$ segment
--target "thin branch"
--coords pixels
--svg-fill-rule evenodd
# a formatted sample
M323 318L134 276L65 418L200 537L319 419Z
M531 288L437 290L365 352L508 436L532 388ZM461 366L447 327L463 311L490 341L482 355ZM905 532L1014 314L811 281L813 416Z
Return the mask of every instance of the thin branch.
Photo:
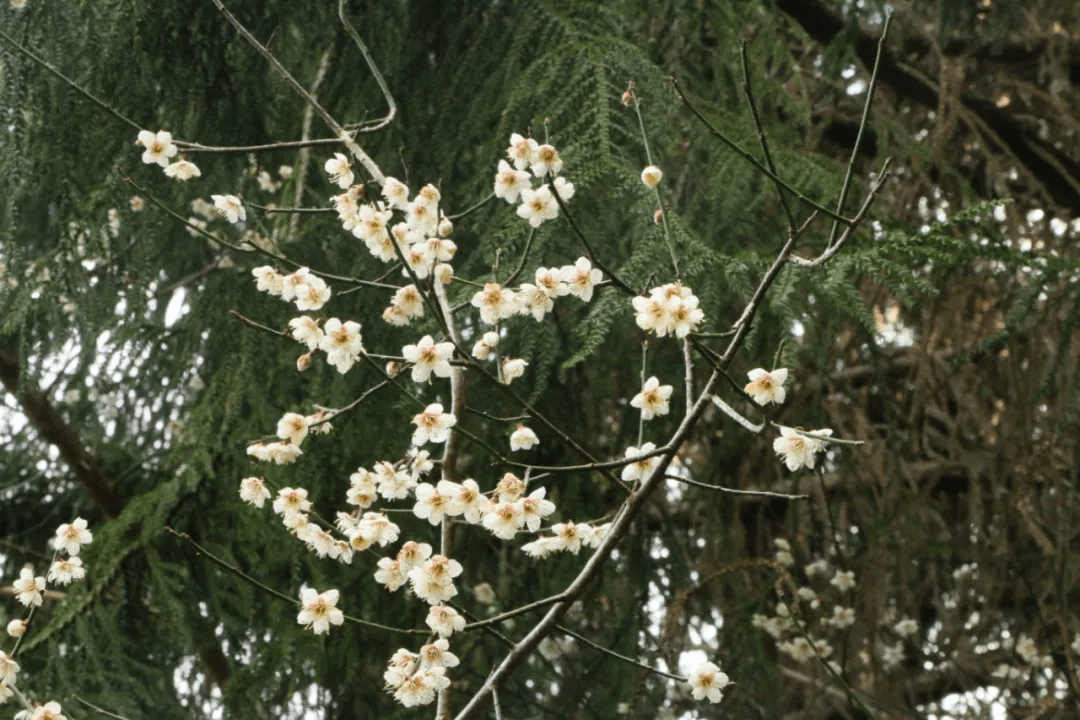
M501 283L504 287L509 285L515 281L520 275L523 270L531 249L535 234L536 228L530 227L529 233L527 237L526 244L516 268L510 276Z
M678 265L677 257L670 233L659 191L659 183L657 186L652 188L660 214L665 241L669 251L676 277L681 279L682 275ZM640 107L640 102L633 90L633 81L628 89L638 120L643 143L646 153L647 161L650 166L654 165L643 118Z
M245 573L237 567L210 552L196 542L189 534L176 530L166 525L163 530L185 541L194 547L198 553L206 556L210 561L234 575L270 594L295 606L301 605L299 601L266 585ZM429 635L429 630L395 628L345 615L345 619L357 624L377 629L404 634L417 635Z
M681 682L686 682L687 678L660 670L649 665L638 661L604 647L590 640L584 636L569 629L561 625L555 625L556 629L584 643L597 650L622 661L636 666L666 678Z
M275 69L304 101L312 106L323 121L361 164L380 186L385 182L385 176L377 165L355 141L352 137L306 89L281 64L265 45L259 42L247 29L224 5L220 0L211 0L223 15L237 30Z
M562 593L537 601L483 620L479 620L466 625L464 629L468 630L480 628L491 625L500 623L504 621L560 601L565 599L565 594Z
M713 403L723 412L742 426L749 431L756 434L761 433L765 427L764 423L756 425L743 416L717 396L715 394L712 398Z
M889 8L885 13L885 19L881 35L878 42L877 50L858 131L839 196L836 211L840 215L843 211L853 177L854 168L864 131L868 123L870 110L875 92L881 58L892 17L892 12ZM839 224L834 221L827 246L831 247L837 236Z
M294 207L280 207L264 206L251 203L246 203L251 207L268 214L273 214L277 213L286 214L336 214L337 211L331 208L316 208Z
M19 43L13 38L2 30L0 30L0 37L12 46L21 54L27 57L67 84L102 109L117 119L129 125L137 131L145 129L137 123L95 96L65 75L52 65Z
M776 170L769 149L767 138L760 120L753 94L748 62L746 42L741 42L740 47L740 55L743 73L743 89L759 139L765 163L769 171L776 175ZM790 233L795 227L794 219L780 183L774 180L780 203L785 215Z
M506 423L523 421L529 419L528 415L515 416L509 417L500 417L472 407L467 405L464 409L466 411L489 419L498 422Z
M849 220L829 209L813 201L795 189L766 167L749 153L729 138L711 123L707 119L687 97L677 79L672 76L671 80L677 92L690 110L709 130L716 137L749 162L763 174L770 178L775 183L789 192L795 197L820 213L845 224L849 224Z
M97 715L103 715L119 720L129 720L123 716L111 712L89 702L77 695L73 695L73 698L93 710Z
M345 11L346 0L339 0L338 9L338 16L347 33L354 42L362 54L384 97L388 106L387 114L379 120L366 124L360 132L372 133L388 126L395 118L397 114L397 106L385 80L374 61L366 45L351 22L346 18Z
M713 485L669 473L664 476L668 479L686 484L692 486L725 493L732 494L752 496L757 496L791 500L808 499L809 495L779 493L767 491L742 490Z
M470 214L479 209L495 198L495 194L491 193L483 199L458 214L447 216L447 219L453 221L465 217Z
M235 310L230 309L228 313L242 322L242 323L251 328L260 330L282 337L291 341L295 340L286 333L275 330L250 319L242 315Z

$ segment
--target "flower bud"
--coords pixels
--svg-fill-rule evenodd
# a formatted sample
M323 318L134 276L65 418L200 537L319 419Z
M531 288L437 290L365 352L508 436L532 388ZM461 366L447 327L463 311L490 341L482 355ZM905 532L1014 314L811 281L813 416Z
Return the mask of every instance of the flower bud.
M309 369L312 364L312 351L299 356L296 363L298 371L303 372Z
M444 216L438 224L438 235L441 237L447 237L452 234L454 227L452 222Z
M629 88L621 94L621 103L625 106L630 108L633 104L633 96L631 91Z
M658 225L662 223L663 214L661 209L657 209L654 213L653 219L654 223Z
M401 370L401 363L394 361L389 361L386 365L385 370L388 376L392 378L398 375Z
M442 285L449 285L453 278L453 270L452 266L446 263L438 263L434 269L434 276Z
M661 170L652 164L643 170L641 174L642 183L651 188L656 188L660 182L663 175Z
M14 619L7 624L7 634L12 637L19 638L23 636L27 628L27 624L26 620L20 619Z

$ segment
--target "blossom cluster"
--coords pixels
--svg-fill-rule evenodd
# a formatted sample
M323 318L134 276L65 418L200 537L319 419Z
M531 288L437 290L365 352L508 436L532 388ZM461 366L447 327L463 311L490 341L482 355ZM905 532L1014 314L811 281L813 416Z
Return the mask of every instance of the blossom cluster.
M508 160L500 160L494 182L494 196L512 204L520 202L516 209L518 216L529 222L531 227L537 228L545 221L558 217L559 207L556 195L565 202L573 197L575 190L573 184L558 176L562 169L563 162L556 148L549 144L538 144L536 140L513 133L510 139L510 145L506 151ZM542 184L534 189L532 182L532 175L541 180L550 176L555 178L551 184Z
M686 337L690 332L695 331L704 319L704 313L699 307L699 300L689 288L679 283L669 283L650 290L647 297L632 297L632 304L636 314L636 323L642 330L654 333L660 337L671 334L681 339Z
M331 432L330 413L321 410L311 415L305 416L298 413L287 413L278 421L276 433L279 440L271 443L258 442L250 444L247 448L247 454L261 461L271 461L277 464L292 464L302 453L300 446L310 433L325 434ZM262 494L255 489L252 489L253 498ZM262 507L262 501L256 503L258 507ZM247 501L256 502L252 499Z
M93 536L84 518L77 518L70 523L64 523L57 528L50 543L54 551L54 558L47 574L48 581L66 585L85 577L85 567L79 555L83 546L93 543ZM31 610L27 618L16 618L9 621L6 628L7 635L16 639L24 637L35 609L43 604L47 581L45 577L35 575L31 566L21 568L19 578L12 583L11 593L17 601ZM20 666L12 655L0 649L0 705L15 694L15 687ZM60 706L54 701L30 710L24 710L15 716L28 720L63 720Z

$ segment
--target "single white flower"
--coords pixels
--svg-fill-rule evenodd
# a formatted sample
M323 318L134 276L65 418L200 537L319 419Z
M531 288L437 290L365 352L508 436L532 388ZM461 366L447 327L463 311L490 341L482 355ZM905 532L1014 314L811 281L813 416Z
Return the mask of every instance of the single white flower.
M334 158L329 159L325 162L324 167L325 171L330 175L331 182L335 183L342 189L347 189L354 183L354 175L347 157L341 153L335 153Z
M498 283L487 283L482 290L475 293L471 300L472 305L480 309L481 320L489 325L493 325L513 315L516 309L515 295L511 290L503 288Z
M304 282L299 284L294 288L295 304L299 311L315 311L321 309L331 297L331 290L323 279L317 276L311 275L306 277Z
M415 415L412 421L417 427L412 436L412 444L418 446L430 442L442 443L448 439L450 430L456 423L456 417L452 414L443 412L443 406L437 402L427 406L423 412Z
M409 207L406 218L409 227L426 237L437 233L438 221L438 209L422 196L418 194Z
M534 431L524 425L518 424L516 430L510 435L510 443L511 451L524 450L528 450L537 445L539 441Z
M663 176L662 170L652 164L643 170L641 174L641 179L644 184L650 188L656 188L660 182Z
M529 363L523 359L517 358L504 358L502 365L502 369L503 375L502 379L503 383L508 385L515 379L520 377L524 374L525 370Z
M36 708L29 716L29 720L65 720L65 716L63 715L61 706L56 701L50 701ZM22 711L24 714L28 711Z
M297 623L308 629L312 629L316 635L328 633L330 625L342 625L344 621L344 614L336 607L339 597L339 590L333 589L320 593L311 588L304 588L300 593L302 609L297 618Z
M178 149L173 143L171 133L166 131L152 132L144 130L139 132L136 144L143 146L145 149L141 160L148 165L156 163L163 167L169 166L169 159L178 153Z
M576 190L574 185L563 177L557 177L554 181L553 185L560 198L565 201L570 200L574 195Z
M67 585L74 581L83 579L85 575L82 559L77 556L72 556L68 558L57 558L51 565L47 576L49 581L58 583L63 585Z
M483 360L488 360L499 342L499 334L493 331L488 331L474 345L472 351L472 355L478 359Z
M408 541L402 545L395 560L400 564L401 569L406 573L417 567L421 567L432 555L433 550L430 544L426 543L420 543L413 541Z
M649 420L658 415L665 415L669 413L669 400L674 388L670 385L660 385L657 377L650 377L644 385L642 391L631 400L631 406L640 409L643 420Z
M20 667L18 663L9 655L0 649L0 684L11 686L15 685L17 681L17 677ZM10 633L10 624L9 626L9 635Z
M57 529L51 543L54 549L58 551L62 550L73 556L79 554L82 545L89 545L93 540L91 531L87 529L87 521L82 518L76 518L72 523L60 525Z
M390 558L383 558L378 561L378 569L374 576L375 580L386 587L391 592L395 591L401 587L408 579L407 572L403 571L398 560Z
M20 572L20 576L13 584L13 591L17 601L26 606L40 606L44 600L42 594L46 588L46 582L44 577L34 575L32 570L28 567L24 567Z
M27 621L23 619L13 619L7 625L6 630L9 636L17 638L24 636L27 628Z
M913 635L918 632L919 626L917 621L905 617L896 624L893 629L896 633L902 637L908 637Z
M451 681L444 676L446 670L441 667L431 667L415 673L407 677L394 690L394 698L405 707L412 707L429 704L434 701L439 691L449 687Z
M381 513L371 512L366 512L357 526L358 533L372 542L381 546L385 546L394 542L399 538L400 528L385 515Z
M855 576L853 571L841 571L834 576L829 583L842 592L846 592L856 587L856 583Z
M502 503L511 503L515 502L523 496L527 485L518 477L512 473L508 472L499 480L493 495Z
M522 190L531 188L530 174L526 171L513 169L505 160L500 160L498 164L498 171L495 177L494 186L494 193L497 198L501 198L512 204L516 203Z
M541 178L549 174L558 175L561 171L563 163L556 148L549 144L544 144L536 147L533 153L531 164L531 170L536 177Z
M435 344L430 335L426 335L415 345L408 345L403 348L402 353L407 362L413 363L411 377L414 382L429 382L432 373L441 378L451 377L452 369L449 361L453 354L454 345L449 342Z
M417 483L417 478L415 474L399 469L389 462L381 461L375 464L375 478L378 483L379 494L389 500L406 498Z
M581 257L572 265L563 266L560 270L560 278L566 285L568 293L573 295L586 302L591 300L594 290L594 286L602 280L602 272L598 269L593 268L590 261L586 257Z
M510 139L510 146L507 150L507 156L513 163L516 169L520 171L526 170L532 163L534 159L538 145L534 139L521 136L520 134L514 133Z
M427 475L434 467L434 463L431 461L429 452L414 446L409 448L406 455L408 469L412 474L414 479L418 479L420 476Z
M433 485L426 483L420 483L415 490L416 502L413 508L413 512L416 517L427 520L432 525L438 525L442 520L447 508L452 502L452 498L444 494Z
M449 651L449 643L445 638L441 638L433 643L422 646L419 652L422 665L426 667L455 667L460 663L459 658L453 653Z
M455 632L459 632L464 629L465 623L465 618L458 614L458 612L452 608L444 605L432 606L425 621L431 629L441 637L448 637Z
M763 406L769 403L782 404L786 397L786 392L783 386L788 377L788 370L784 368L775 369L771 372L758 368L748 372L748 376L751 382L744 387L744 392L753 397L754 401Z
M322 340L324 334L316 319L309 316L301 316L289 320L290 333L293 338L299 342L305 344L309 350L314 350L318 348Z
M246 210L240 199L233 195L211 195L216 211L227 219L231 223L246 220Z
M528 496L518 501L526 528L533 532L538 530L543 519L553 514L556 508L554 503L545 499L546 488L538 488Z
M362 338L360 334L360 324L353 321L342 322L336 318L330 318L325 324L323 328L324 335L320 342L320 349L326 352L329 363L337 367L339 373L343 374L349 370L363 352Z
M782 457L789 470L794 471L804 466L811 469L815 466L815 454L823 450L825 443L820 440L802 435L795 429L787 427L780 427L781 436L775 439L773 445L774 451ZM813 430L813 434L831 435L832 429Z
M728 676L720 670L718 666L710 662L706 662L697 666L690 674L687 681L694 699L699 700L706 698L713 703L719 703L722 698L722 691L730 682Z
M263 292L267 292L272 295L280 295L282 291L282 278L272 266L261 266L252 270L252 275L256 278L257 290Z
M593 528L586 523L565 522L552 526L552 531L554 535L555 548L576 554L580 551L582 544L590 544L594 533Z
M517 532L524 526L525 520L522 507L518 503L504 501L493 505L488 512L484 515L482 525L500 539L512 539Z
M404 183L392 177L387 177L384 182L381 193L391 207L401 210L407 210L409 201L409 189Z
M518 216L528 221L533 228L538 228L544 221L555 219L558 215L559 207L549 188L544 186L537 190L522 189L520 196L521 203L516 210Z
M308 433L308 426L306 417L297 413L287 413L277 422L277 436L283 440L287 440L294 445L300 445L306 437Z
M453 498L455 514L463 515L467 523L476 524L481 522L482 517L492 509L492 502L482 494L474 479L465 479L457 487Z
M554 306L552 298L543 288L527 283L521 285L516 295L521 314L531 314L537 322L542 321L546 313L551 312Z
M433 277L442 285L448 285L452 282L454 275L453 267L449 264L445 263L437 263L432 272Z
M201 176L201 170L192 162L182 159L165 167L164 172L167 177L173 178L182 181Z
M248 477L241 481L239 494L242 500L253 505L258 508L262 508L266 500L270 499L271 495L269 491L265 486L263 478L257 477Z
M638 460L623 467L621 475L622 480L627 482L638 481L645 481L660 462L662 455L655 455L651 457ZM639 448L631 446L626 449L625 456L628 459L636 458L654 451L656 447L655 443L647 442Z
M830 625L838 629L844 629L853 625L856 619L854 609L841 606L833 606L833 616L827 620Z
M278 496L274 501L272 506L275 513L285 516L289 516L308 511L312 505L307 498L308 492L303 488L284 487L278 491Z

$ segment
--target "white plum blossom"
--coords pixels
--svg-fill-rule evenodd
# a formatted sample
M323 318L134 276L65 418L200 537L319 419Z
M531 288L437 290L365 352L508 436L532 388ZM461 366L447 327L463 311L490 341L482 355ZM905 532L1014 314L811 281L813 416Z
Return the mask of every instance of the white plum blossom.
M812 470L815 465L815 454L823 450L825 445L824 441L800 434L797 429L781 426L780 431L782 436L775 439L773 445L774 451L782 457L789 470L794 471L804 466ZM832 429L821 429L810 432L814 434L827 436L832 434Z
M429 668L437 667L444 668L455 667L460 663L459 658L453 653L449 651L449 643L445 638L441 638L433 643L422 646L419 652L422 665Z
M412 436L412 444L418 446L430 442L442 443L448 439L450 430L457 422L457 418L452 414L443 412L443 406L437 402L427 406L423 412L415 415L412 421L417 427Z
M20 576L13 584L13 592L17 601L26 606L40 606L44 600L42 594L46 588L45 577L35 576L31 568L25 566L20 572Z
M504 358L502 365L502 382L507 385L524 374L525 370L529 363L523 359L517 358Z
M193 163L185 159L181 159L165 167L164 174L168 177L182 181L201 176L201 170Z
M516 309L516 304L514 292L495 283L487 283L482 290L475 293L471 300L472 305L480 309L481 320L489 325L493 325L513 315Z
M643 420L649 420L658 415L665 415L669 413L669 400L674 388L670 385L660 385L657 377L650 377L644 385L642 391L631 400L631 406L640 409Z
M831 584L842 592L846 592L856 587L856 583L855 576L853 571L841 571L834 576L830 582Z
M289 320L290 333L293 338L299 342L305 344L309 350L314 350L318 348L322 340L324 333L317 320L309 316L301 316Z
M407 573L401 567L399 561L391 558L382 558L377 563L378 569L374 576L375 580L386 587L391 592L395 591L407 582L408 578Z
M521 203L516 210L518 216L528 221L533 228L538 228L544 221L556 219L559 208L556 200L548 187L544 186L536 190L522 189L520 196Z
M389 500L406 498L416 485L417 481L416 475L399 469L389 462L378 462L375 466L375 478L378 483L378 490L380 495Z
M510 443L511 451L528 450L538 444L539 440L534 431L526 426L519 424L514 432L510 435Z
M336 367L342 375L349 370L363 352L362 338L360 334L360 324L353 321L342 322L336 318L329 318L323 328L324 335L320 342L320 347L327 355L328 362Z
M472 355L478 359L487 361L499 343L499 334L493 331L488 331L474 345L472 351Z
M358 533L375 544L383 546L396 542L400 533L400 528L382 513L366 512L357 527Z
M449 361L453 354L454 345L449 342L435 344L430 335L425 335L417 344L405 346L402 351L405 360L413 364L411 375L413 382L429 382L433 372L435 376L442 378L450 377L452 373L452 368Z
M257 477L249 477L242 480L240 484L240 497L243 501L251 504L258 508L262 508L266 500L270 499L271 495L269 491L266 487L263 478Z
M384 182L382 188L382 194L390 207L401 210L406 210L408 206L409 189L404 183L392 177L387 177Z
M896 633L902 637L908 637L913 635L918 632L919 626L917 621L906 617L895 624L893 628Z
M455 632L459 632L463 630L465 625L465 618L458 614L458 612L452 608L444 605L439 605L431 607L425 622L431 629L441 637L448 637Z
M525 518L522 507L516 502L503 501L493 505L483 517L482 525L496 536L502 539L511 539L525 525Z
M586 257L581 257L572 265L563 266L560 270L560 278L567 288L568 293L573 295L586 302L591 300L594 290L594 286L602 280L602 273L599 269L593 268L590 261Z
M563 177L557 177L553 183L555 191L563 201L569 201L574 195L576 190L574 185Z
M83 579L85 576L85 572L82 559L77 556L73 556L66 558L57 558L51 565L47 576L49 581L56 582L62 585L67 585L74 581Z
M270 266L260 266L251 271L252 275L256 278L257 290L268 293L275 296L281 294L283 285L283 280L282 276L278 274L274 268Z
M427 520L432 525L437 525L442 521L444 514L448 514L449 506L453 503L452 498L441 492L442 483L437 487L427 483L420 483L415 489L416 502L413 508L413 512L416 517Z
M621 475L622 480L628 482L646 480L661 460L661 455L654 456L638 460L623 467ZM654 443L648 442L643 444L640 448L631 446L626 449L625 458L632 459L652 452L657 449Z
M145 164L158 164L164 168L169 165L169 159L178 153L178 149L173 143L171 133L163 130L156 133L144 130L139 132L136 144L145 148L142 159Z
M782 404L786 397L786 391L783 386L788 377L788 370L784 368L776 369L770 372L758 368L748 372L748 376L751 382L744 387L744 392L753 397L754 401L763 406L770 403Z
M216 211L231 223L235 223L246 220L246 210L240 199L233 195L211 195Z
M278 496L274 501L272 506L275 513L288 517L288 516L306 512L310 509L311 503L307 498L308 494L305 488L298 488L286 487L278 490Z
M420 543L413 541L407 541L400 549L396 558L403 572L411 571L413 568L422 566L432 555L432 548L430 544L426 543Z
M687 681L694 699L699 700L707 698L711 703L719 703L722 698L722 690L731 683L728 677L718 666L710 662L706 662L695 667L688 677Z
M51 543L53 548L58 551L64 551L73 556L78 555L82 546L90 544L93 539L91 531L87 527L87 521L80 517L69 523L62 524L56 530Z
M324 165L324 169L330 176L331 182L335 183L342 189L347 189L354 183L354 175L347 157L341 153L335 153L334 157L326 161Z
M644 184L650 188L656 188L660 182L663 176L662 170L652 164L643 170L641 174L641 179Z
M512 204L516 203L522 190L531 188L531 178L527 171L515 169L504 160L500 160L498 164L498 171L495 177L494 186L494 193L497 198L501 198Z
M300 445L306 437L308 433L308 425L306 417L297 413L286 413L277 423L276 433L279 438L287 441L294 445Z
M543 519L553 514L556 508L554 503L545 499L546 488L538 488L528 496L518 501L526 528L533 532L538 530Z
M526 170L534 161L538 145L534 139L521 136L520 134L514 133L510 139L510 146L507 150L507 156L513 162L514 166L517 170Z
M576 555L580 550L582 544L591 545L595 530L586 523L575 523L569 522L557 524L552 527L556 549L564 550Z
M455 488L454 505L455 514L462 514L468 523L475 524L481 522L483 516L491 510L492 504L490 500L482 494L474 479L465 479Z
M854 625L856 619L854 609L841 606L833 606L833 616L827 620L829 624L838 629L843 629Z
M536 147L533 153L530 167L533 173L536 177L541 178L549 174L556 175L560 173L562 169L563 163L556 148L549 144L544 144Z
M300 593L302 609L297 618L297 623L308 629L312 629L315 635L328 633L330 625L342 625L344 621L344 614L336 606L339 596L338 590L333 589L320 593L311 588L304 588Z
M294 289L295 304L299 311L315 311L321 309L331 297L331 290L322 278L312 275L305 277L304 282L297 284Z

